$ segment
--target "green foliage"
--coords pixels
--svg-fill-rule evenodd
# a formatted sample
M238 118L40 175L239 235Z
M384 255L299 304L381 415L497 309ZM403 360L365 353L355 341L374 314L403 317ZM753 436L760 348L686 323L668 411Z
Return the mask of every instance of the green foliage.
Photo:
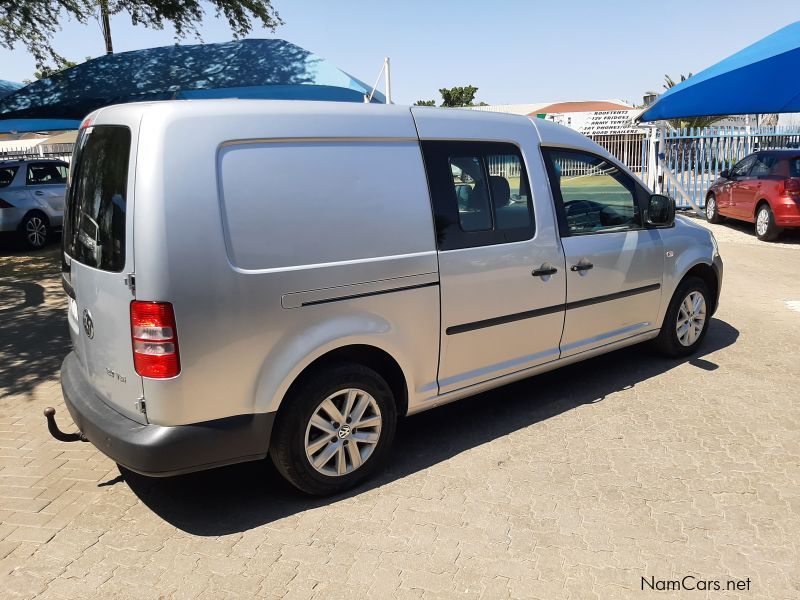
M666 90L670 89L676 85L685 81L693 75L691 72L687 75L689 76L680 75L680 82L676 82L668 75L664 75L665 82L662 87Z
M34 71L34 80L23 80L23 83L28 84L32 83L32 81L49 77L67 69L77 66L78 63L63 58L55 67L53 67L46 65ZM91 57L85 57L87 61L91 59Z
M60 30L60 23L63 18L71 18L85 24L89 19L102 14L109 15L127 12L133 24L158 29L170 23L174 28L178 39L190 36L199 37L199 28L208 5L213 8L215 16L226 18L235 38L243 37L252 31L254 24L273 30L283 22L269 0L187 0L0 0L0 46L11 49L18 44L24 46L34 59L37 69L41 70L49 64L61 65L64 61L52 45L53 34Z
M476 86L469 85L460 87L446 88L441 88L439 91L442 96L443 101L441 107L455 107L474 106L473 102L478 89Z
M441 88L439 91L442 97L441 107L453 107L476 106L474 99L478 89L477 87L470 85L466 86L449 88ZM414 103L414 106L436 106L436 100L419 100ZM487 106L485 102L480 102L477 106Z

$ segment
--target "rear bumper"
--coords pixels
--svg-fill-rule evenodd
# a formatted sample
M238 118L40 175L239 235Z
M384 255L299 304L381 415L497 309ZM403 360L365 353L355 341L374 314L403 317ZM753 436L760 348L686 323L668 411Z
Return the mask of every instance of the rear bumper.
M17 231L24 215L26 214L26 210L18 207L11 208L0 208L0 232L10 232Z
M772 205L775 222L779 227L800 227L800 202L793 199L782 199Z
M143 425L121 414L96 397L83 372L82 366L74 353L70 353L62 363L61 382L64 399L68 410L78 428L90 442L111 459L130 470L149 476L169 476L262 458L266 457L275 413L241 415L205 422L175 426Z

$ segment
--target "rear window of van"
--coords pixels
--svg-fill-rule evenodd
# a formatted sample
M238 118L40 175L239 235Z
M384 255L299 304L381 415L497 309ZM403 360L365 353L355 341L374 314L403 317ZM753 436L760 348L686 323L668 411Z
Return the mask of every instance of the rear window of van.
M131 139L130 129L123 126L100 125L81 130L75 148L66 205L64 243L67 254L76 260L88 266L103 270L119 272L125 267L125 241L128 170Z

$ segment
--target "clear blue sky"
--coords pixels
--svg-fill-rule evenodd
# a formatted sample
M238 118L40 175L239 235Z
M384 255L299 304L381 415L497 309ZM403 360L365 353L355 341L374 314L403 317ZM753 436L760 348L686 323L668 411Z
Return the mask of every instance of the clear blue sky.
M407 0L403 2L340 0L273 0L286 24L273 33L256 29L249 37L281 37L327 58L346 71L372 85L385 55L392 59L394 97L397 103L411 103L419 99L440 99L438 88L470 84L479 87L477 99L491 103L511 103L618 98L638 103L647 89L660 91L664 74L695 73L798 18L796 0L774 0L760 4L749 1L585 1L459 0ZM66 21L54 40L59 53L74 61L104 53L100 26L95 20L85 25ZM123 13L112 18L112 33L116 52L175 43L172 30L157 31L133 26ZM13 51L0 50L0 79L19 81L31 77L35 65L21 46ZM225 21L214 19L212 11L201 28L203 42L219 42L232 39Z

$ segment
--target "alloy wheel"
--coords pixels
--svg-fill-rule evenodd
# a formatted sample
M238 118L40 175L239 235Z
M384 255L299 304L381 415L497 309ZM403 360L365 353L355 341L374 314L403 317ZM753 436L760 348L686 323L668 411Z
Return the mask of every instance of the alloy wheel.
M32 246L37 248L43 246L46 240L47 234L47 229L43 219L37 216L29 218L25 226L25 234L28 241Z
M329 476L341 476L349 474L362 466L374 451L380 438L382 423L381 413L375 398L365 391L355 388L349 388L335 392L322 401L312 414L305 433L305 446L306 456L314 469L321 474Z
M713 196L708 198L706 205L706 215L708 220L711 220L714 216L716 209L716 204Z
M686 297L681 304L679 309L676 326L676 331L678 339L681 345L688 347L694 344L702 333L706 319L706 304L705 299L702 293L698 291L692 291Z
M759 236L763 236L766 235L769 225L769 210L765 207L760 209L757 216L756 229Z

